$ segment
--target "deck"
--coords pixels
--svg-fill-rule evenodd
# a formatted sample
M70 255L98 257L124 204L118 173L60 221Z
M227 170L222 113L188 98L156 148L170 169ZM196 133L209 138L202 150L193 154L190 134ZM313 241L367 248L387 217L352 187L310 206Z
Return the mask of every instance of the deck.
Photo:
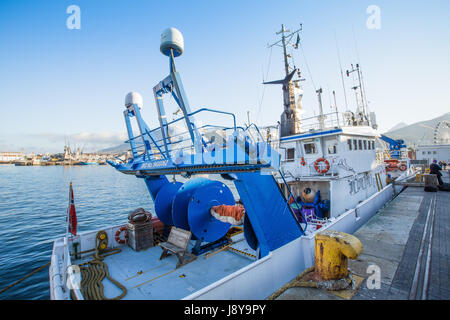
M176 269L177 259L175 255L159 260L162 250L158 245L146 250L137 252L124 244L120 253L105 257L104 261L108 266L110 276L127 288L127 293L122 300L168 300L181 299L193 293L254 262L253 258L240 253L235 250L224 250L214 254L198 256L194 261ZM105 297L112 298L121 294L121 290L108 280L103 279ZM244 235L240 234L232 238L235 243L231 247L254 255L254 250L247 248L245 240L238 242ZM91 260L89 257L75 262L76 264ZM193 240L188 248L192 248Z
M450 299L450 219L449 211L450 203L450 192L441 191L435 192L425 192L423 187L408 187L382 209L354 234L363 243L363 252L355 261L349 261L349 267L354 273L364 279L358 290L348 297L355 300L445 300ZM276 299L281 300L296 300L301 299L324 300L338 300L342 298L330 292L309 288L290 288ZM369 289L367 285L367 279L371 274L367 274L367 266L374 264L380 267L381 285L379 289ZM450 183L449 170L443 174L443 182Z

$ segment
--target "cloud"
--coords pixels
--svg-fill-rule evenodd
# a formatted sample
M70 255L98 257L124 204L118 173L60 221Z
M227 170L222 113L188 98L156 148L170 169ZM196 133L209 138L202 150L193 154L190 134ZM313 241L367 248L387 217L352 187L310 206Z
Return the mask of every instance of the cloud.
M80 147L86 152L91 152L120 145L127 139L127 134L124 132L105 132L107 131L98 133L84 132L70 134L48 133L13 135L2 135L0 142L0 148L3 151L19 151L23 149L26 153L34 152L37 153L47 153L45 152L55 153L64 152L64 144L69 144L72 149Z
M110 146L114 146L123 143L127 138L127 133L118 133L108 132L96 133L82 132L80 133L74 134L67 136L68 140L77 143L83 143L87 144L100 145L109 147Z

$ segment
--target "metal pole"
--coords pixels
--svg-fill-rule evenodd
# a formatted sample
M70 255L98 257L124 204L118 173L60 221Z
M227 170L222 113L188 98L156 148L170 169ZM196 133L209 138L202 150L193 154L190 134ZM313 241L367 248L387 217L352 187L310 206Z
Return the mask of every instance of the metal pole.
M288 62L287 57L286 45L284 32L286 32L285 28L284 30L284 26L282 23L282 31L281 29L282 37L282 41L284 57L285 69L286 77L289 73L289 66Z
M322 88L319 89L315 92L318 93L319 107L320 112L319 121L320 125L320 129L323 130L325 126L324 122L324 118L323 111L321 95L322 93Z

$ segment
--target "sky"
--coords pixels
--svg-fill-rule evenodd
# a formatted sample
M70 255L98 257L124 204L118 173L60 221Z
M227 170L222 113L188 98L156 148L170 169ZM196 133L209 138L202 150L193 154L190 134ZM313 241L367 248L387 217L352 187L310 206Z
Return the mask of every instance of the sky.
M125 139L126 133L123 119L124 97L130 91L140 92L144 98L143 117L152 128L157 122L152 87L169 74L168 60L159 50L161 32L168 27L175 27L183 33L186 51L176 61L192 110L211 107L235 113L240 124L247 120L247 110L252 122L262 125L276 124L283 110L281 86L262 86L263 81L281 79L284 73L281 48L267 46L280 38L276 35L282 24L294 31L302 24L301 49L290 49L295 65L301 69L303 78L305 117L318 114L316 89L323 88L324 112L331 111L331 92L335 90L339 112L346 109L340 73L339 59L344 72L353 64L360 63L370 109L375 112L380 131L386 131L400 122L410 124L442 115L450 110L450 2L446 0L420 1L334 0L284 0L280 1L254 0L165 1L123 0L42 0L38 1L0 0L0 151L62 152L66 140L88 152L114 145ZM69 29L66 23L71 14L65 11L73 4L80 8L80 29ZM350 88L355 85L351 77L345 79L348 108L355 109L355 96ZM379 7L379 29L367 28L373 13L366 10L373 5Z

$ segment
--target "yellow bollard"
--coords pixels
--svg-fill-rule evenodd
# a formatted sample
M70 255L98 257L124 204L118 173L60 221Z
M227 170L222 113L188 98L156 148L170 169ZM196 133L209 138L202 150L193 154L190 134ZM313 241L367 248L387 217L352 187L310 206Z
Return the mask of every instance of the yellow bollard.
M362 251L362 243L355 236L341 232L329 230L319 233L315 237L315 273L323 280L333 280L342 279L348 276L348 259L356 259Z

